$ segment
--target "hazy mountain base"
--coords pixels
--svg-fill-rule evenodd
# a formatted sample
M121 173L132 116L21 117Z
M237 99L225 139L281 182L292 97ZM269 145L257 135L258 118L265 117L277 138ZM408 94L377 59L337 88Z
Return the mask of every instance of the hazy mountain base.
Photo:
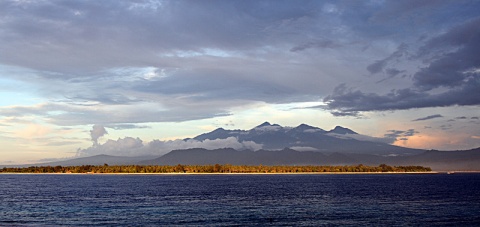
M139 164L166 165L184 164L189 165L225 164L240 165L339 165L355 165L362 164L374 166L385 164L395 166L424 166L432 168L435 171L480 171L480 148L463 151L427 151L419 155L403 156L383 156L364 154L338 153L302 152L296 151L288 148L278 151L263 150L255 151L246 150L242 151L227 148L212 150L198 149L176 150L156 159L139 162Z
M458 151L427 151L418 155L404 156L383 156L366 154L346 153L327 153L308 151L302 152L287 148L282 150L262 150L256 151L246 150L240 151L229 148L210 150L195 148L196 149L176 150L157 158L151 157L129 157L102 155L72 159L64 161L22 165L5 165L0 167L58 166L101 165L105 164L112 165L200 165L228 164L235 165L266 165L270 166L277 165L361 165L377 166L381 164L385 164L393 166L423 166L432 168L435 171L480 171L480 148L470 150Z

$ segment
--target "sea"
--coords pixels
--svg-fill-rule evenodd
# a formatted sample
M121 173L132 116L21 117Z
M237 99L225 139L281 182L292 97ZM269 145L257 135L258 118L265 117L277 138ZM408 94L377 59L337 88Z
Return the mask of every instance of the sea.
M183 174L160 175L84 174L0 174L0 226L480 226L480 174L468 173L456 173L454 174L216 174L207 175Z

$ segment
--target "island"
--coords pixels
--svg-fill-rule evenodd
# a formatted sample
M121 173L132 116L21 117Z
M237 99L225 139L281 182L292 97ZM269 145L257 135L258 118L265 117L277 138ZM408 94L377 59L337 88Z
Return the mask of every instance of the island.
M287 173L419 173L432 172L431 167L415 166L391 166L384 164L377 166L356 165L334 166L324 166L306 165L302 166L284 165L273 166L263 165L234 165L226 164L222 165L218 164L212 165L184 165L180 164L176 165L111 165L105 164L97 166L92 165L72 166L43 166L19 167L5 167L0 169L0 173L58 173L111 174L119 173L124 174L137 173L144 174L181 173L215 173L220 174L225 173L229 174L236 173L270 173L274 174Z

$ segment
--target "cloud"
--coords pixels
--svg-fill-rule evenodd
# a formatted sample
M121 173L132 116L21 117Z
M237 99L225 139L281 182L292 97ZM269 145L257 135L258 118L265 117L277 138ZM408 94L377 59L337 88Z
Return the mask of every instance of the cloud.
M255 127L254 130L257 131L269 132L274 131L278 131L282 129L283 129L283 127L278 125L268 125L260 127Z
M404 141L408 140L408 137L414 136L414 135L419 133L420 132L413 130L415 129L410 129L406 130L389 130L388 133L384 134L384 138L389 140L391 144L398 140L404 140Z
M404 70L399 70L394 68L390 68L385 70L388 75L392 76L392 77L404 72L406 71Z
M90 135L93 142L94 146L97 146L98 144L98 139L108 133L104 127L100 125L93 125L92 130L90 130Z
M341 47L341 45L331 40L318 40L316 41L312 41L301 44L290 49L291 52L297 52L305 50L311 48L336 48Z
M0 108L0 116L34 116L54 125L82 125L101 124L105 127L127 128L140 123L198 120L231 115L233 109L240 109L253 103L275 104L296 102L317 101L327 96L328 106L334 116L357 116L363 111L391 110L428 107L478 104L478 74L475 67L478 38L475 19L479 3L475 2L466 7L456 3L428 1L416 2L368 1L328 3L320 1L293 2L247 1L215 1L203 3L187 1L84 1L80 2L36 1L0 1L0 73L5 77L20 82L29 88L20 92L30 93L46 104L38 106L23 106ZM344 88L357 85L348 85L364 79L360 76L365 70L377 82L379 76L395 77L410 74L414 87L396 88L397 83L382 83L381 87L371 85L367 92L349 89L332 93L331 89L344 82ZM450 70L464 73L456 75L457 79L444 76L435 82L434 73ZM399 63L409 61L427 61L418 72ZM442 94L430 89L448 87ZM440 67L445 62L451 62L452 69ZM461 59L463 63L455 62L454 59ZM426 37L419 42L419 37Z
M442 34L432 38L417 50L415 57L422 60L428 64L412 76L413 87L392 90L388 93L383 95L374 92L368 93L348 88L346 84L340 84L334 89L332 94L325 97L324 101L335 115L342 113L346 115L353 115L357 112L368 111L401 110L414 108L458 106L480 105L480 75L477 71L480 67L480 56L476 53L480 53L480 17L454 27ZM377 73L383 70L388 61L402 57L405 53L406 46L400 45L393 54L368 66L367 69L372 73ZM432 89L444 89L431 93Z
M195 3L188 1L163 1L156 7L138 7L138 2L54 2L50 1L30 2L2 1L0 9L0 15L9 20L2 20L2 40L8 41L8 45L2 45L3 53L0 57L2 62L55 72L76 73L75 69L80 69L84 72L95 71L104 67L118 67L149 64L154 65L158 61L158 53L173 53L177 51L194 52L201 52L203 48L209 48L227 50L249 50L263 45L265 41L273 46L300 35L278 36L277 35L295 32L301 27L306 26L313 21L312 9L321 7L321 3L311 2L300 5L287 2L264 2L246 1ZM161 63L169 66L169 61Z
M289 148L294 150L303 152L304 151L319 151L319 149L317 148L312 147L300 146L294 146Z
M448 125L441 125L440 128L442 130L448 130L452 128L453 126L450 124L446 124Z
M38 138L44 137L49 134L52 133L53 129L49 127L44 125L38 124L29 124L25 127L17 131L15 134L18 137L29 139Z
M411 121L421 121L428 120L436 118L442 118L443 116L439 114L434 114L436 115L431 115L426 117L420 118L418 118Z
M373 137L365 135L357 134L343 134L331 133L327 133L326 135L342 139L353 139L361 141L367 141L371 142L384 143L390 144L394 143L396 138L394 139L390 137L382 137L384 138L377 137Z
M414 89L409 88L394 90L384 95L380 95L375 93L367 93L349 88L344 84L337 86L331 95L325 97L323 101L327 103L328 108L332 110L332 113L336 116L341 114L346 115L355 115L359 112L366 111L402 110L416 108L439 107L444 107L457 105L462 106L480 105L480 82L475 79L468 79L462 86L437 94L432 94Z
M331 111L331 113L333 116L340 117L355 116L359 116L359 112L357 111Z
M379 60L374 63L368 66L367 65L367 70L371 73L373 74L381 72L386 65L387 65L387 62L384 60Z
M397 61L404 56L407 52L408 45L404 43L401 43L397 48L397 50L387 57L381 60L376 61L372 64L368 65L366 69L371 73L373 74L381 72L388 65L390 61ZM390 69L389 74L394 74L397 72L391 70Z
M142 125L130 124L110 124L112 125L107 125L104 127L111 128L117 130L133 129L137 129L152 128L149 126Z
M431 16L432 11L438 11L440 7L446 3L445 1L423 1L407 0L402 1L395 1L385 5L382 9L377 11L373 16L372 14L371 20L375 21L384 22L388 22L393 20L398 21L402 21L401 18L409 17L410 20L415 19L422 19L425 17ZM423 14L418 13L420 10Z
M462 25L458 26L443 34L428 41L420 50L418 54L419 57L428 56L434 60L426 67L422 69L414 75L413 80L415 85L420 88L428 90L439 87L456 87L464 85L468 81L472 79L476 80L478 84L479 73L474 70L480 68L480 56L477 54L480 50L480 32L478 28L480 27L480 17Z
M108 140L103 144L98 144L85 149L78 149L77 156L81 157L102 154L122 156L148 156L146 155L159 156L165 154L173 150L195 148L215 149L222 148L233 148L237 150L249 149L250 150L259 150L263 146L252 141L247 141L239 142L237 138L233 137L229 137L225 139L219 139L211 140L207 139L203 141L193 140L195 139L181 140L170 140L168 141L154 140L150 142L144 142L139 138L125 137L124 139L120 138L116 140Z
M233 100L221 107L219 103L206 101L194 103L186 100L176 99L178 100L171 99L164 102L174 107L167 108L158 103L146 102L140 102L133 104L125 105L108 105L96 103L85 105L81 103L45 103L27 106L0 107L0 116L4 116L8 117L7 122L16 121L33 116L39 118L43 118L46 122L57 125L66 126L78 125L99 124L107 126L126 128L124 124L130 125L136 123L159 122L181 121L203 119L221 116L225 116L229 115L226 109L231 105L239 104Z

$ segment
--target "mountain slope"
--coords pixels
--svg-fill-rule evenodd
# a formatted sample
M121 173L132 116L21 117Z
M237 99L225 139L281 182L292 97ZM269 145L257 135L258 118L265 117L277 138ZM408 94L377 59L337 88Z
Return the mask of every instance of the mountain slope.
M344 161L355 162L355 161L348 158L338 158L337 154L328 155L318 152L301 152L287 148L280 150L261 150L255 151L247 150L239 151L229 148L210 150L199 148L194 149L176 150L165 155L155 159L140 162L139 164L152 165L176 165L178 164L193 165L224 164L241 165L316 165L339 164L349 164Z
M146 165L175 165L179 164L190 165L206 165L221 164L244 165L357 165L361 164L375 166L382 164L386 164L394 166L423 166L430 167L436 171L480 171L480 148L464 151L428 151L417 155L407 156L382 156L367 154L339 153L324 154L320 152L301 152L287 148L280 150L269 150L249 151L251 150L238 151L230 148L211 150L196 148L197 149L177 150L173 151L165 155L155 159L139 162L139 164Z
M458 151L436 151L434 150L425 152L421 154L413 156L397 157L397 160L393 160L402 165L408 164L411 165L421 165L430 166L436 170L446 170L444 171L452 170L475 171L480 171L480 147L475 149ZM387 164L390 160L386 162Z

